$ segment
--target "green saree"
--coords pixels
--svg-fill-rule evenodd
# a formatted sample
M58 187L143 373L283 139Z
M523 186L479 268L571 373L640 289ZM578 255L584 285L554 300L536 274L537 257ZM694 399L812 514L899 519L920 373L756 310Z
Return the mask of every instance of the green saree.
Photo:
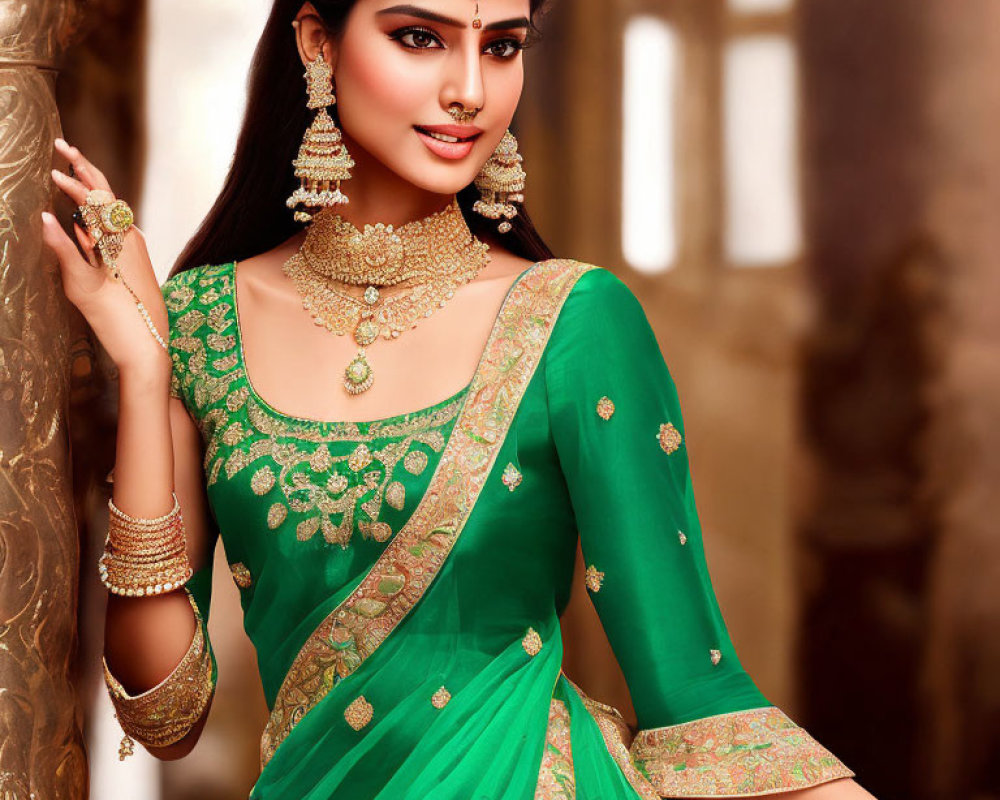
M163 286L171 325L172 393L181 398L202 432L208 500L236 582L271 716L261 739L261 772L251 800L341 800L578 798L582 800L759 795L803 788L854 774L764 698L738 663L710 584L692 492L677 394L641 306L625 285L605 269L553 259L533 265L509 289L473 379L463 391L424 410L372 422L326 422L292 417L266 404L246 378L234 287L235 264L203 267L178 274ZM630 687L641 730L633 737L616 711L589 699L563 675L559 617L568 600L578 534L588 564L587 585ZM206 566L187 587L207 621L210 577Z

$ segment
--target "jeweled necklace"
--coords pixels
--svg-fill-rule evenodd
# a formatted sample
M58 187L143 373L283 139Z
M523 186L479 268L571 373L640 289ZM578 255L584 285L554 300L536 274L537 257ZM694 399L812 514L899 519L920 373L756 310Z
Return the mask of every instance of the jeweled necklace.
M456 289L474 279L489 262L488 246L473 236L463 216L456 197L444 210L396 228L385 224L365 225L363 232L341 217L333 207L316 212L300 250L283 265L282 272L292 279L315 323L341 336L350 330L361 350L345 369L344 386L350 394L360 394L372 386L375 376L364 349L381 337L393 340L452 298ZM396 290L387 296L382 290L389 285ZM359 294L353 287L365 287Z

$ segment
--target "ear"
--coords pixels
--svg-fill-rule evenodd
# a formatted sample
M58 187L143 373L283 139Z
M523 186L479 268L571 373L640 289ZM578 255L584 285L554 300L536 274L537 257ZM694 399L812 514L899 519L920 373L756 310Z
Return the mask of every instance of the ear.
M331 66L335 65L335 43L315 8L311 2L306 2L301 7L293 23L298 51L304 66L313 61L322 49L325 58Z

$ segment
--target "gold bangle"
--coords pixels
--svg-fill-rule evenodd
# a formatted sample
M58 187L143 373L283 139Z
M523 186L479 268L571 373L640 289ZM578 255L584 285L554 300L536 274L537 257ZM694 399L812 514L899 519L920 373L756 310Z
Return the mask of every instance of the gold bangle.
M184 586L194 573L186 552L186 538L178 500L173 493L174 507L165 515L154 518L137 518L124 513L109 499L109 528L104 550L98 562L98 570L102 584L114 594L133 597L151 596L173 591Z
M127 737L133 739L146 747L165 747L180 741L194 726L202 716L213 692L211 646L203 632L203 619L190 593L185 590L196 619L196 630L190 646L180 662L168 676L156 686L137 695L130 696L110 671L106 659L102 658L105 681L120 724ZM120 758L132 750L130 745L123 741Z

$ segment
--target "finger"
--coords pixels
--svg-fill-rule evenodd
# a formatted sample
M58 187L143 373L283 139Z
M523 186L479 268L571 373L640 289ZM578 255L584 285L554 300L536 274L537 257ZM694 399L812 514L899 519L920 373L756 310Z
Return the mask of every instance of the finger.
M63 139L57 138L55 142L57 150L68 159L75 171L80 181L90 189L102 189L110 191L110 186L104 174L85 157L78 148L70 145Z
M58 188L64 192L77 206L83 205L86 201L86 197L90 189L80 181L72 178L57 169L53 169L51 173L53 180Z
M89 269L76 246L66 233L52 214L44 211L42 215L43 240L55 253L64 270Z
M87 231L78 224L74 224L74 232L81 251L88 262L95 268L100 266L96 252L94 241Z

